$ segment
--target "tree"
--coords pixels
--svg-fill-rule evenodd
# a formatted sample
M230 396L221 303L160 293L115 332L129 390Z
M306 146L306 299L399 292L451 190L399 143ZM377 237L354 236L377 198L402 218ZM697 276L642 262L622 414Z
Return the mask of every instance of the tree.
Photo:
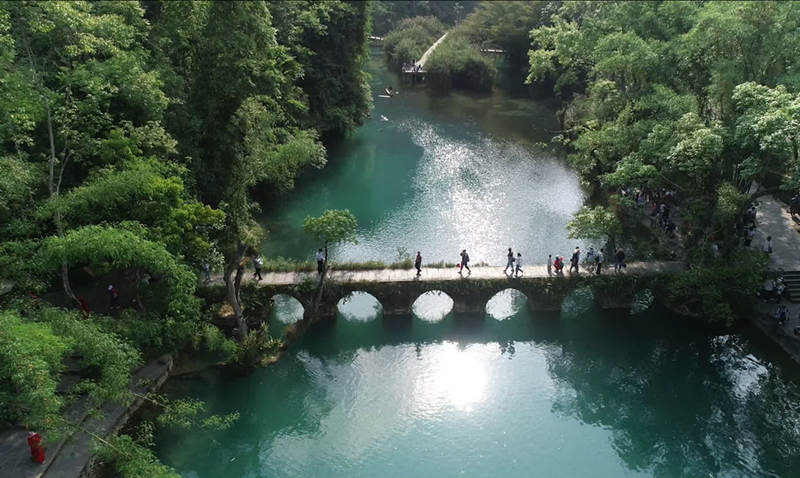
M372 105L372 98L366 76L362 70L363 64L367 56L367 40L369 28L369 6L368 2L329 1L273 1L268 4L277 33L277 43L287 48L294 59L302 66L303 76L296 81L307 97L308 110L301 122L304 126L316 128L323 139L332 139L351 132L362 123Z
M567 224L568 238L576 238L595 239L608 241L610 252L615 248L615 238L621 231L621 223L614 212L602 206L596 206L592 209L584 205Z
M800 184L800 158L797 153L800 146L800 95L789 93L783 84L773 88L749 82L737 86L734 90L733 97L737 115L735 131L735 138L743 150L749 154L747 166L754 170L747 175L753 179L761 176L767 166L788 172L790 179L786 182L789 187L797 188Z
M168 100L161 92L159 78L146 68L147 54L140 41L147 28L141 7L135 2L109 3L72 2L61 4L34 2L4 2L0 7L0 17L9 21L0 23L0 31L10 31L16 51L8 67L11 72L9 85L14 89L21 78L27 79L28 89L38 97L38 105L34 108L30 97L22 96L23 101L16 102L11 117L17 116L10 129L18 154L37 160L41 157L47 158L46 186L50 198L57 197L70 181L79 182L89 170L110 158L100 153L103 141L117 125L128 121L130 134L137 134L141 128L153 130L161 127L150 122L159 120ZM62 263L61 278L65 295L74 298L69 282L68 267ZM54 218L56 233L63 234L65 227L57 213ZM66 170L72 164L74 171Z
M357 225L356 219L349 210L326 210L323 214L317 217L307 216L303 223L303 231L315 238L315 239L324 243L324 253L326 265L328 260L328 245L340 242L350 242L357 245L356 235Z
M434 17L415 17L402 20L384 39L383 46L390 66L399 71L403 63L418 60L424 53L445 31L445 26Z
M532 29L539 27L550 19L545 10L547 3L542 1L528 1L524 2L510 1L484 1L479 3L477 7L464 21L460 26L471 38L472 43L481 46L490 46L499 47L505 50L511 63L515 65L520 65L525 61L527 53L530 47L530 33Z
M271 22L271 16L265 1L227 3L217 2L211 4L192 73L190 103L200 123L194 162L194 171L201 196L206 203L225 212L225 226L218 239L225 258L224 279L226 284L228 300L233 309L240 339L247 337L247 327L239 297L239 291L246 254L256 246L263 232L253 218L253 211L259 207L252 200L249 189L262 183L274 185L278 191L292 189L296 173L306 165L322 167L326 152L318 140L316 130L299 127L298 119L308 110L296 81L302 76L302 67L276 42L276 31Z

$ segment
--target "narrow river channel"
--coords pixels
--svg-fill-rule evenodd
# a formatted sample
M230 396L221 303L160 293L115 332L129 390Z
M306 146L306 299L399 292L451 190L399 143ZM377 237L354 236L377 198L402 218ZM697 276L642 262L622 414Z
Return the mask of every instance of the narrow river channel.
M411 254L421 250L425 262L458 262L460 250L467 248L473 261L500 265L505 259L505 248L512 247L534 263L545 263L548 252L566 254L575 246L566 239L565 224L584 201L578 179L565 163L536 143L547 143L557 125L553 106L530 100L524 87L497 89L490 95L474 95L456 92L442 97L430 96L424 88L408 88L385 67L380 51L373 49L368 66L375 105L369 120L351 136L329 149L329 165L305 178L296 189L272 205L262 221L269 232L262 254L310 260L318 245L300 231L304 217L319 214L326 209L349 209L358 218L358 245L346 244L333 250L333 259L341 261L382 260L388 263L398 260L398 250ZM393 98L379 96L389 84L401 92Z
M187 478L374 477L543 477L552 478L685 477L788 478L800 476L800 374L797 366L775 352L753 331L714 331L655 307L639 313L600 311L581 293L568 298L561 313L529 313L524 295L508 290L490 300L485 314L448 314L449 297L422 296L409 316L383 316L375 299L361 294L341 303L338 319L312 328L277 364L238 379L216 369L170 381L164 391L171 397L193 397L205 400L211 413L241 412L241 419L224 432L161 432L157 438L157 455ZM330 208L349 208L360 218L359 244L335 250L338 260L395 259L397 249L422 250L427 260L456 260L459 249L469 248L473 260L502 263L504 247L512 246L535 258L571 249L563 224L584 199L577 180L564 163L533 144L547 139L554 120L552 110L505 90L486 98L455 94L440 99L401 88L400 97L377 100L371 121L331 152L331 165L313 176L264 220L272 229L263 253L304 259L315 246L298 231L303 217ZM275 335L303 314L299 302L278 296L272 313L271 330ZM375 93L396 81L374 57L370 63Z

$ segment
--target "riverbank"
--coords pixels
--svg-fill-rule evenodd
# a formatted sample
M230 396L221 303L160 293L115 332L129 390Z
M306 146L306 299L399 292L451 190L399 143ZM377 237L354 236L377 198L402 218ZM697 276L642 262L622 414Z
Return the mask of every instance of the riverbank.
M794 329L800 326L800 304L794 303L785 304L789 312L789 319L782 324L778 324L774 314L778 304L766 303L759 303L755 308L755 313L752 314L750 322L754 325L782 350L791 357L794 362L800 365L800 336L794 334Z
M108 403L100 408L101 415L90 414L87 405L80 401L65 411L64 418L74 424L76 429L54 444L45 444L45 461L41 464L34 463L30 458L26 437L28 430L18 428L0 431L0 477L19 478L76 478L86 473L90 465L93 435L104 438L120 430L142 405L144 399L137 397L128 407ZM130 381L130 391L136 396L156 392L166 381L173 366L173 356L165 355L154 360L132 373Z

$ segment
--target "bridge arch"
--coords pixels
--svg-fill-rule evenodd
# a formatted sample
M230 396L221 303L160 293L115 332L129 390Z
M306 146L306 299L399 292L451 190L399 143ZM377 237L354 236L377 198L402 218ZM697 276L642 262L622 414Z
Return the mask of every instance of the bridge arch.
M529 298L523 291L515 287L507 287L494 294L486 303L485 308L486 315L500 321L508 319L514 316L521 310L528 307L529 303Z
M594 297L594 291L590 285L585 284L575 288L564 297L561 303L561 318L574 318L585 313L590 309L595 306Z
M298 298L288 294L282 293L276 293L269 298L270 310L267 318L270 329L270 333L274 336L282 336L290 325L302 320L305 312L305 308Z
M453 298L445 292L441 290L429 290L420 294L412 303L411 310L414 315L424 321L429 322L436 322L440 321L453 310L454 302Z
M354 290L345 295L338 300L336 306L337 312L347 320L363 322L370 321L381 317L383 313L383 307L381 301L369 292L358 290Z

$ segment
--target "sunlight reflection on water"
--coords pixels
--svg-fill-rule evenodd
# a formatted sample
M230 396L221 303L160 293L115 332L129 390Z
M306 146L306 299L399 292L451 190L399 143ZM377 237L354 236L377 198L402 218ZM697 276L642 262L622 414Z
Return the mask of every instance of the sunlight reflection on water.
M426 262L442 260L456 262L460 251L466 247L473 262L504 263L504 247L519 249L534 262L543 263L548 253L563 253L571 249L571 241L567 240L564 226L583 201L577 178L566 166L548 154L531 147L483 137L479 132L457 138L445 135L429 124L411 119L395 126L409 133L413 142L425 150L413 174L412 187L413 193L409 199L360 232L357 245L348 244L337 247L334 254L342 260L393 259L397 249L422 250Z

